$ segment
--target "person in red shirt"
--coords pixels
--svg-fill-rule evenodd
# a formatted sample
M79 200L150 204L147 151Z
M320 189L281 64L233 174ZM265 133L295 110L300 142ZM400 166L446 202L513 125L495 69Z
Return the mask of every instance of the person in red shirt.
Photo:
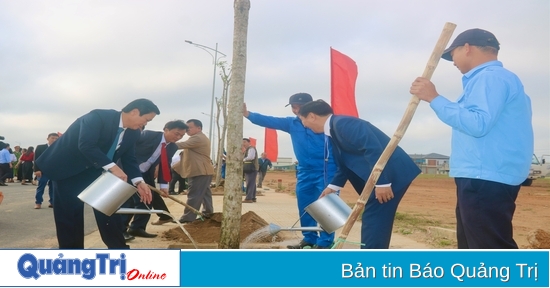
M35 147L32 146L28 147L27 152L21 155L18 165L19 165L23 168L21 168L22 173L21 182L22 185L27 185L26 180L28 180L28 182L32 182L33 176L33 168L34 152L34 148Z

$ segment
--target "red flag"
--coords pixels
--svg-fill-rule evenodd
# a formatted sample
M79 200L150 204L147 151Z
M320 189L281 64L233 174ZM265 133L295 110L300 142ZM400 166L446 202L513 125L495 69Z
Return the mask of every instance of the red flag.
M251 145L251 146L256 147L256 139L251 137L249 137L249 138Z
M277 131L273 129L265 128L265 129L264 152L267 154L267 158L273 162L277 162L278 154L278 144Z
M336 50L330 47L331 51L331 104L334 114L346 115L351 116L358 117L358 113L355 98L355 86L358 73L356 63L352 59Z

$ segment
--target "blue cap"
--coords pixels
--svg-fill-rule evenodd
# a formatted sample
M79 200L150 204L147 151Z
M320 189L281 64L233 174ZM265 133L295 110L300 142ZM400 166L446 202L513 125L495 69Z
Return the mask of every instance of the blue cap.
M286 107L292 104L297 104L302 105L307 103L313 101L312 97L310 94L306 93L298 93L293 95L292 95L289 100L289 104L288 104L284 106Z
M459 34L448 48L442 53L442 58L452 62L451 51L460 46L464 46L467 42L470 45L484 47L493 47L498 51L500 48L499 43L495 36L490 32L477 28L473 29L467 30Z

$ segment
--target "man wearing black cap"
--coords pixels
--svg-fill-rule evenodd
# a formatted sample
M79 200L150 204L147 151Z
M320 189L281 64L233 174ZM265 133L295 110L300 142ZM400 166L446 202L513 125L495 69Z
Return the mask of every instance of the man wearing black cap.
M305 208L319 198L323 190L334 175L336 171L336 166L332 154L332 147L330 141L326 139L323 133L316 133L305 127L297 116L301 106L313 100L309 93L298 93L290 96L289 103L285 107L290 105L293 113L295 117L277 117L267 116L248 111L245 103L243 106L243 116L247 118L254 124L264 127L284 131L290 134L294 152L298 161L297 174L296 193L301 225L303 227L314 227L318 224L309 214L305 213ZM307 231L302 231L303 239L299 244L286 246L290 249L299 249L310 248L321 249L331 247L334 237L334 233L329 234L325 232Z
M456 209L458 249L507 249L518 248L513 238L512 220L515 209L515 203L521 184L528 176L533 152L533 131L531 121L532 115L530 98L525 94L522 83L516 75L505 69L497 57L500 45L495 36L490 32L480 29L470 29L459 34L448 49L444 51L442 58L451 61L464 74L462 81L464 90L456 102L452 102L438 93L433 84L428 79L420 77L413 82L410 92L428 103L443 122L452 127L452 149L450 161L450 176L454 177L457 188L457 204Z

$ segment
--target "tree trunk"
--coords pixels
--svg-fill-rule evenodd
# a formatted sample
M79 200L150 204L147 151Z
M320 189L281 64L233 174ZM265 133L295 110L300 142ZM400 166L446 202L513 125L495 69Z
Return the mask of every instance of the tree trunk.
M241 150L243 123L242 108L244 101L244 95L246 68L246 59L247 33L250 4L250 0L235 0L234 5L234 24L232 76L231 80L229 100L228 119L227 125L228 129L226 171L226 181L224 189L223 216L219 246L222 249L238 249L240 245L240 225L242 210L242 184L243 174L242 163L243 155Z

